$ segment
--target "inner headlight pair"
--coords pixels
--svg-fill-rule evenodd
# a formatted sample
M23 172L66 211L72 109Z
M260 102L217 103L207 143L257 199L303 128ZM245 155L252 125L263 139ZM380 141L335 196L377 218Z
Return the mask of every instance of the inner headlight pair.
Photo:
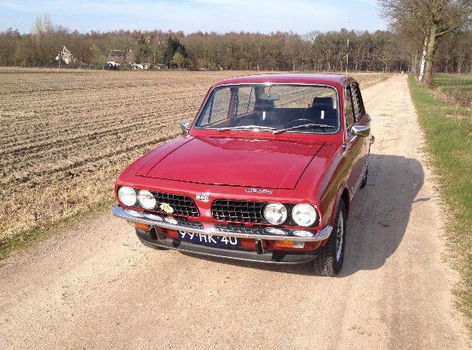
M140 206L146 209L150 210L154 209L157 203L156 199L150 191L144 190L140 190L138 191L130 187L124 186L119 188L118 193L118 200L126 206L134 206L139 201Z
M291 215L293 220L297 225L306 227L312 225L316 222L317 218L317 211L312 205L308 204L298 204L293 207ZM288 211L286 207L281 203L269 203L264 207L263 214L264 218L270 223L274 225L280 225L286 221L288 215Z

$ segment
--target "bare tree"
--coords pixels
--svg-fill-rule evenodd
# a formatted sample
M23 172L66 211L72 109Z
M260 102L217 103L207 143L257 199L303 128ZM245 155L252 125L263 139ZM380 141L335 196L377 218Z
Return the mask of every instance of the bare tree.
M421 54L420 67L418 76L419 80L423 80L427 86L433 86L433 63L439 40L445 35L455 31L469 24L472 19L472 0L378 0L384 11L385 16L391 19L392 25L397 31L406 33L411 39L413 44L413 48L421 47Z
M106 67L108 53L112 50L131 50L135 61L196 69L288 70L299 71L313 70L332 71L359 71L415 71L422 60L426 65L426 53L422 58L422 50L426 52L428 41L427 31L420 28L429 28L424 17L414 17L415 11L407 15L396 8L392 13L398 14L398 21L392 21L395 31L358 32L345 30L326 32L313 32L304 36L289 32L277 32L268 34L241 32L226 33L202 32L186 34L182 32L144 31L123 31L78 33L53 24L49 18L40 17L29 34L21 34L13 29L0 33L0 65L48 66L53 67L58 65L54 58L64 45L76 59L75 65L102 68ZM463 26L457 33L453 31L442 36L435 53L434 68L441 71L458 72L472 72L471 30ZM426 0L415 0L415 5ZM349 52L349 61L345 59ZM392 0L390 4L398 4ZM403 4L404 0L397 3Z

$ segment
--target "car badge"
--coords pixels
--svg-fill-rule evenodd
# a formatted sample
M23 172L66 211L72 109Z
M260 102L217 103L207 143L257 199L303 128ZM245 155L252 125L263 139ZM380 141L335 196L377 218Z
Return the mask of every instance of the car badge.
M256 193L267 194L271 194L272 192L272 190L268 189L251 188L250 188L248 188L247 187L246 192L251 193Z
M200 193L196 194L196 199L200 201L207 202L210 200L211 194L209 193Z
M161 210L168 214L172 214L174 211L173 207L167 203L161 203L159 207L160 207Z

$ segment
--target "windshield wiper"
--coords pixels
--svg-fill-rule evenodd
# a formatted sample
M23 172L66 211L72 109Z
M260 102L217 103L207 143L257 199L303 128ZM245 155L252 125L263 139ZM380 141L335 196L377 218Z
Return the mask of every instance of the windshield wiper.
M273 131L273 134L276 134L292 130L307 128L311 128L330 129L335 129L336 127L331 125L314 123L306 123L308 124L303 124L287 128L277 130Z
M239 126L230 127L218 128L214 130L221 131L240 130L252 130L254 129L258 131L258 130L269 131L276 130L276 128L267 126L253 125L243 125Z

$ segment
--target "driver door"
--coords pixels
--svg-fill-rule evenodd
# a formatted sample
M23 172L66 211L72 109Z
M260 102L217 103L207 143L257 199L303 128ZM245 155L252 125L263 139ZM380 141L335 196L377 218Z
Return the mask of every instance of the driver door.
M360 137L355 134L352 129L353 126L363 122L362 116L359 112L357 102L358 100L356 86L350 85L345 87L344 93L346 133L345 136L344 151L345 163L350 169L347 181L348 189L352 197L357 190L362 180L363 170L363 160L365 155L366 137Z

